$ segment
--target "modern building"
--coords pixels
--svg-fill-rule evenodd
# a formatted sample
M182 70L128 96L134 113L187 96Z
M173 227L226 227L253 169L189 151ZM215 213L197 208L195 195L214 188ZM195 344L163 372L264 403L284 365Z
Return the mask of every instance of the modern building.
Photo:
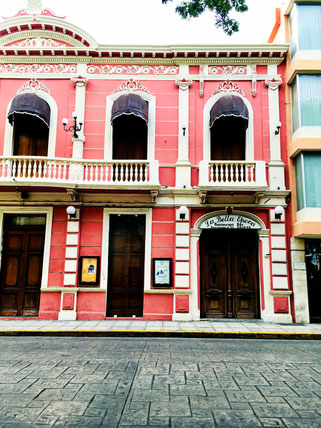
M29 2L29 8L0 24L0 223L1 261L0 316L33 316L42 319L103 319L111 317L140 317L151 320L196 320L202 318L259 318L273 322L294 322L300 309L294 305L290 272L289 244L291 220L287 207L289 193L286 175L286 123L284 71L288 44L179 46L117 46L99 45L89 34L39 6L40 2ZM306 160L298 157L298 166Z
M287 130L289 177L289 184L291 191L291 221L292 225L291 238L291 253L293 284L294 306L297 322L321 322L321 308L319 303L321 298L321 271L320 266L321 244L321 188L320 184L321 164L321 43L320 35L321 31L321 2L296 1L290 1L284 12L284 20L279 19L279 24L283 21L285 25L281 25L273 40L283 39L285 31L286 40L290 43L290 50L286 61L285 82L286 86Z

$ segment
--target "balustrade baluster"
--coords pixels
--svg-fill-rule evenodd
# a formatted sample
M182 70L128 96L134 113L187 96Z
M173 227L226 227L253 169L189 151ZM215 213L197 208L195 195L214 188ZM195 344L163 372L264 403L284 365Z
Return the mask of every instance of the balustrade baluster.
M22 169L22 177L24 178L26 176L27 164L27 163L26 159L23 160Z
M36 177L37 165L37 161L31 161L29 160L26 165L26 175L28 179L33 178L35 179Z
M251 164L250 167L251 167L250 174L250 181L253 182L255 181L255 164Z
M210 178L210 182L214 182L215 181L214 176L215 178L215 171L214 173L216 165L214 164L210 164L209 168Z

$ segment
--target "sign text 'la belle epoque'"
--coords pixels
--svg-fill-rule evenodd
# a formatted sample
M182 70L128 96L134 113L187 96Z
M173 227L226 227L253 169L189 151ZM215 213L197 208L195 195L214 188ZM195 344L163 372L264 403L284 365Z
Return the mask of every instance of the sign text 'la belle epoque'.
M260 225L254 220L244 216L240 215L231 215L225 214L227 215L217 215L210 218L206 220L201 224L200 228L203 229L261 229Z

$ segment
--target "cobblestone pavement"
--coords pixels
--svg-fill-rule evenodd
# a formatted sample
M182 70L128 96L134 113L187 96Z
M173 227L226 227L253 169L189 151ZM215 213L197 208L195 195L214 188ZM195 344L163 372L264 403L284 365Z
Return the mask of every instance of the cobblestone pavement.
M321 341L207 339L147 338L8 337L0 337L0 427L70 426L79 427L136 427L141 426L178 428L183 427L231 427L235 428L262 427L293 427L312 428L321 427Z

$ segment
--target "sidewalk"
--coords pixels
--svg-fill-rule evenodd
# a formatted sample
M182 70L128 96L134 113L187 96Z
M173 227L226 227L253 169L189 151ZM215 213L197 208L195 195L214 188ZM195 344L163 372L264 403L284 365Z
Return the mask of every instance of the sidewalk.
M0 336L14 335L47 336L104 336L108 337L112 336L149 337L196 337L229 338L304 339L321 340L321 324L278 324L266 323L260 320L204 320L187 322L169 321L150 321L127 319L129 320L75 321L32 320L20 319L0 320Z

